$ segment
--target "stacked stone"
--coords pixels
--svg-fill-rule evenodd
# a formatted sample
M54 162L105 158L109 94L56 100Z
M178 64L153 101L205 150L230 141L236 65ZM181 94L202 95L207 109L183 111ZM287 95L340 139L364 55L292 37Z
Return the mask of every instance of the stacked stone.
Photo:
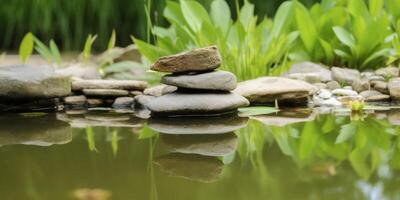
M153 115L219 115L234 112L240 107L249 105L248 100L241 96L230 92L236 88L237 83L235 75L229 72L216 70L221 65L221 60L219 52L216 46L209 46L211 47L200 48L187 52L161 58L151 66L152 70L161 72L172 73L163 77L161 82L167 85L174 86L178 88L175 92L163 95L152 100L147 106Z
M72 90L75 95L69 96L64 98L64 102L67 106L74 107L92 107L111 106L117 109L120 108L131 108L134 101L133 97L139 94L142 94L142 91L147 87L147 83L143 81L129 80L90 80L76 79L72 81Z

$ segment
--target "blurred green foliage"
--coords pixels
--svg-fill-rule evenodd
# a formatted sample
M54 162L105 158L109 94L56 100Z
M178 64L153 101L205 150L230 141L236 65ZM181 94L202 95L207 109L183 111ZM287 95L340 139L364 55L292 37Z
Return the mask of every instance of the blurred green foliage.
M21 40L27 32L31 32L41 40L47 43L53 38L62 50L81 50L85 42L87 34L99 35L93 48L100 51L106 49L108 41L113 29L116 29L117 37L116 45L121 46L125 46L131 43L129 36L134 35L142 39L146 38L147 21L144 7L147 2L151 1L151 9L150 14L153 20L153 24L161 25L165 25L166 21L161 18L162 9L165 7L165 0L132 0L128 1L122 0L56 0L0 0L0 49L8 51L13 50L17 50ZM254 0L250 2L255 3L255 13L260 16L269 16L273 15L277 8L284 0ZM305 5L310 5L318 0L300 0ZM212 0L198 0L201 4L209 6ZM228 0L229 5L233 10L235 6L235 0ZM239 4L243 5L243 0L239 0Z

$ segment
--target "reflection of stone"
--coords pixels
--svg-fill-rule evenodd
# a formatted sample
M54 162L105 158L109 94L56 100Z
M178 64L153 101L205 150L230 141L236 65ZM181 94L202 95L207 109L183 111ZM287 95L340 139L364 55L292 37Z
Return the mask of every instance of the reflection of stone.
M167 146L171 148L173 152L196 154L210 156L225 156L230 154L234 152L238 145L238 140L235 134L231 133L225 133L227 134L209 135L169 135L165 134L161 135L162 140Z
M315 119L316 113L310 113L295 111L281 111L276 114L265 115L261 115L253 117L255 119L267 125L278 126L283 126L294 123L304 122L311 121Z
M206 117L176 118L149 118L148 123L149 128L161 133L172 134L218 134L232 132L238 129L245 127L249 118L243 118L236 116L227 116L225 117Z
M72 131L70 125L67 123L57 120L56 116L52 114L47 114L39 116L25 116L14 114L8 115L0 115L0 145L23 144L31 145L48 146L54 144L64 144L70 142L72 139Z
M156 158L154 162L159 165L162 169L170 175L175 177L179 177L187 179L192 180L203 182L212 182L217 180L222 171L223 167L223 163L218 158L193 154L188 154L173 153Z
M400 125L400 111L398 110L395 110L391 111L388 115L388 120L391 124L396 125Z
M72 127L81 128L92 126L116 127L131 127L133 128L142 127L143 120L136 118L129 114L121 113L90 111L83 115L68 115L64 113L58 113L57 116L59 120L65 121L70 123Z

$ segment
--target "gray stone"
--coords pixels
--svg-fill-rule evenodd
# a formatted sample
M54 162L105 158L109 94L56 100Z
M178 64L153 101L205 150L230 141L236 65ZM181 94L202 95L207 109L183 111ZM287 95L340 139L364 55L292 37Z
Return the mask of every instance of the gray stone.
M341 88L340 84L336 81L330 81L327 83L327 87L329 90L333 90Z
M162 72L169 72L176 73L185 72L202 71L206 71L215 69L219 67L221 63L220 55L217 46L209 46L211 47L200 48L174 55L162 57L151 66L151 70Z
M353 87L351 86L344 86L343 89L348 90L353 90Z
M113 104L112 107L116 109L127 108L131 108L133 106L134 102L134 98L132 97L119 97L115 99Z
M146 95L138 95L134 97L135 103L135 107L138 106L147 107L148 102L149 103L157 97Z
M229 116L217 117L195 117L187 118L183 117L175 118L153 118L149 119L148 124L149 128L160 133L181 135L182 134L196 135L201 134L221 134L231 132L244 127L247 125L248 118L240 117L233 115Z
M97 69L97 66L94 64L88 63L90 64L80 63L73 63L75 64L70 64L70 65L64 68L58 69L57 68L56 73L64 76L68 76L77 78L86 79L101 79L101 76Z
M80 91L84 89L110 89L129 90L143 90L147 87L147 83L143 81L131 80L77 80L72 82L72 90L76 91Z
M372 76L368 78L370 82L375 81L385 81L385 78L384 77L375 75L376 76Z
M296 74L305 73L305 74L310 73L316 74L320 77L318 79L323 82L327 82L332 80L331 73L331 72L327 67L320 64L318 64L310 62L301 62L292 65L289 70L286 74L285 76L287 77L288 75L298 73Z
M395 111L391 111L388 115L388 120L391 124L395 125L400 126L400 112L397 110L393 110Z
M363 71L365 72L361 72L360 76L361 74L361 78L365 78L368 79L373 76L375 75L375 73L370 71Z
M169 151L188 154L195 154L209 156L226 156L234 153L237 148L238 144L238 140L237 136L233 133L224 133L226 134L210 135L174 135L162 134L161 139L166 146L170 149Z
M169 85L162 84L147 88L143 91L144 96L145 95L156 96L161 96L165 94L171 93L177 90L177 87Z
M389 94L388 85L389 84L383 81L372 81L371 84L372 88L375 90L380 92L384 94Z
M326 89L327 87L328 86L324 83L314 83L313 86L314 86L318 89Z
M277 126L282 127L291 124L305 122L312 121L315 119L316 115L315 113L304 113L296 111L284 111L280 112L276 113L278 114L270 115L260 115L252 117L252 119L259 121L264 124L270 126Z
M83 115L79 115L73 116L62 113L57 114L58 119L68 122L71 126L75 128L98 127L122 127L139 128L143 127L144 120L134 117L130 114L110 112L101 111L90 111Z
M335 98L331 98L323 101L321 106L336 107L342 106L342 103Z
M355 79L352 84L352 87L355 91L360 92L367 90L371 89L370 88L370 84L368 79L362 78L360 79Z
M83 95L79 95L75 96L69 96L64 98L64 100L65 104L70 105L82 105L86 104L87 98Z
M320 83L321 81L319 74L310 72L311 73L293 73L288 75L289 78L292 79L304 81L312 84L315 83Z
M375 71L376 74L381 76L389 78L394 77L398 77L399 75L399 68L397 67L387 67L385 68L381 68Z
M248 106L249 102L243 97L239 95L231 93L222 93L218 94L206 93L193 94L181 93L171 93L160 97L158 97L147 104L148 109L154 114L165 115L196 115L209 114L211 115L234 111L240 107Z
M360 74L361 73L357 70L346 68L332 67L331 71L332 73L332 78L340 83L345 83L349 85L352 85L353 81L361 78Z
M56 75L55 71L52 67L48 66L15 65L17 66L6 66L0 67L0 101L15 100L26 100L51 98L68 96L71 92L71 83L69 77Z
M390 96L388 95L383 94L378 91L372 90L367 90L369 91L364 91L359 94L364 97L364 101L368 102L381 101L385 101L390 99Z
M388 86L389 92L392 99L398 101L400 100L400 78L394 78L389 81Z
M337 96L356 96L359 94L355 91L346 89L336 89L332 91L332 95L333 94Z
M233 92L246 98L252 103L274 103L276 100L280 102L292 102L303 103L307 101L307 97L315 93L317 89L316 87L310 84L303 81L294 80L286 78L280 77L262 77L255 79L246 81L239 83L237 87Z
M322 89L318 92L318 96L323 99L328 99L332 97L332 93L330 91L323 89Z
M89 98L88 100L87 98L87 103L89 106L90 107L96 107L103 106L105 103L103 99Z
M83 93L87 96L107 97L114 97L127 96L129 95L129 91L125 90L115 89L83 89Z
M200 73L196 74L178 75L167 75L162 78L161 82L165 84L175 86L179 88L194 89L215 90L226 91L230 91L236 88L237 81L235 75L230 72L224 71L211 71L213 72Z
M130 95L133 96L143 95L143 92L139 91L129 91Z
M357 101L361 101L365 99L360 95L356 95L354 96L341 96L337 97L338 102L339 101L343 104L348 105L352 102Z

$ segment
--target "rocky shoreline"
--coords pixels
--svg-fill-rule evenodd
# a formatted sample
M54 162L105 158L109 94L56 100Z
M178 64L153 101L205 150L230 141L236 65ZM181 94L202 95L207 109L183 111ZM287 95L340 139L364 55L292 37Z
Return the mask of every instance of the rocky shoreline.
M211 46L161 58L151 66L151 70L168 73L162 77L160 85L150 87L146 82L133 80L118 80L84 79L66 74L61 70L56 70L48 66L21 65L0 67L0 112L29 112L70 111L90 109L112 109L124 113L133 113L140 118L148 118L152 116L184 116L223 115L229 113L236 112L239 107L245 107L250 105L299 105L313 107L331 107L338 108L346 106L355 101L394 104L400 100L400 85L399 68L395 67L381 68L377 70L360 72L354 69L334 67L330 68L317 63L305 62L292 65L288 72L280 77L262 77L237 83L235 75L230 72L218 70L222 62L216 46Z

